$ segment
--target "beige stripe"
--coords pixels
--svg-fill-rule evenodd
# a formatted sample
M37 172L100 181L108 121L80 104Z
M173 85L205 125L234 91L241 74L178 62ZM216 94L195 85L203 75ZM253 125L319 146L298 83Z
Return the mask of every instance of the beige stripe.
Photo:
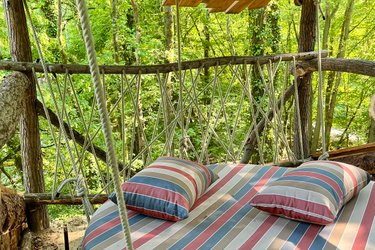
M99 208L94 214L90 221L90 224L92 224L98 220L111 213L118 210L118 209L117 205L112 202L113 201L108 201L108 202L104 204L100 207Z
M158 161L154 162L151 166L166 166L171 167L175 169L183 171L192 176L193 176L196 182L198 190L198 198L203 194L206 188L205 182L206 183L207 183L203 177L203 173L196 168L200 168L200 166L195 164L190 165L185 163L180 163L172 159L173 160L168 160ZM154 169L150 169L151 172Z
M293 187L298 188L302 190L310 191L322 194L323 195L328 198L330 202L334 207L337 211L338 207L336 201L333 195L328 191L324 188L318 185L313 184L309 183L298 182L288 181L277 181L277 184L273 184L269 187L278 188L278 186L285 187ZM341 198L339 194L338 195L339 200L342 200L342 196Z
M233 198L233 195L245 185L249 182L249 181L255 174L260 168L260 167L255 167L251 169L248 173L246 173L244 177L222 197L217 201L207 208L204 212L199 215L192 221L186 225L163 242L162 244L158 245L156 249L166 249L177 241L181 239L181 238L192 230L193 230L195 226L199 224L203 221L219 208L222 204Z
M120 231L119 232L111 237L106 239L95 246L93 249L97 250L101 250L105 249L114 244L119 244L121 241L125 243L123 233L124 232Z
M135 232L136 231L137 231L143 227L144 227L154 221L155 221L155 219L151 217L146 216L144 219L142 219L136 223L131 226L131 231Z
M260 213L260 211L254 208L248 212L248 214L241 219L238 224L237 224L217 243L213 249L223 249L228 246L239 233L249 224L253 221L256 216L256 215Z
M182 181L176 178L172 178L168 175L158 173L154 172L140 172L136 175L142 176L151 177L149 176L161 179L170 181L178 185L186 191L189 197L189 201L190 207L192 206L194 202L195 202L194 197L196 197L195 192L193 195L194 190L191 190L188 185L187 185Z
M284 244L285 244L287 240L294 231L299 224L298 222L291 220L284 226L284 227L282 231L275 237L270 245L267 249L281 249Z
M352 214L355 205L357 200L356 196L354 199L343 207L344 210L343 210L339 219L334 225L334 227L329 238L328 237L327 242L324 248L326 250L333 250L337 249L337 246L344 232L345 228L348 224L348 222Z

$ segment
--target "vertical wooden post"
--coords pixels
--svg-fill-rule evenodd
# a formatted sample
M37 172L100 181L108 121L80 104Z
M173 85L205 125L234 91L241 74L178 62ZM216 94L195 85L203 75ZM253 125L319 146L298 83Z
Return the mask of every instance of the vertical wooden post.
M38 119L36 109L36 80L31 72L28 72L27 75L31 82L30 86L26 92L24 103L25 107L20 120L20 131L21 153L23 169L24 184L26 193L42 193L45 191L42 164L40 139ZM11 56L13 61L32 62L32 56L29 37L24 8L22 0L4 0L4 8L7 24ZM28 205L27 210L28 224L31 230L36 232L49 227L47 208L45 205Z
M303 151L303 158L307 158L310 154L310 133L311 103L311 97L312 89L311 85L312 79L312 73L310 73L298 78L299 103L300 109L302 131ZM300 30L298 50L300 52L304 52L313 51L315 43L316 37L316 8L314 0L303 0L302 7L300 23ZM301 150L299 142L300 141L298 132L294 134L294 151L297 157L301 157ZM296 127L298 119L295 113L294 121Z

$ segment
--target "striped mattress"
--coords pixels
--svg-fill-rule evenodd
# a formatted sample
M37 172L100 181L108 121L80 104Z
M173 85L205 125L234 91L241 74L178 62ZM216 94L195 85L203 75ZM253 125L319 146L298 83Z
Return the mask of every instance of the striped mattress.
M172 222L151 218L128 210L134 248L141 249L265 249L375 249L375 182L371 181L359 194L343 207L334 223L327 226L320 226L291 220L267 214L252 207L248 204L249 200L268 183L273 181L287 172L289 168L238 164L229 165L219 164L211 167L220 177L195 204L187 219L177 222ZM86 231L83 242L83 249L124 249L125 243L116 204L108 200L95 213Z

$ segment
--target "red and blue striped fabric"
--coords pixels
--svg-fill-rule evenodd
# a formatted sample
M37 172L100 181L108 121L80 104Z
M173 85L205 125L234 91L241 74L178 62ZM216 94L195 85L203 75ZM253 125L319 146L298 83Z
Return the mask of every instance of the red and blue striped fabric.
M324 225L332 223L340 210L347 202L369 183L370 179L368 173L361 169L351 165L343 163L331 161L311 161L303 164L299 167L291 171L276 181L272 183L253 198L250 202L251 205L263 211L297 220Z
M190 210L198 198L202 196L210 185L216 180L216 176L211 170L204 166L193 162L177 158L169 157L160 157L146 168L138 173L127 182L122 185L127 206L127 208L152 217L173 221L178 221L187 218ZM117 202L117 198L114 192L110 197L113 202Z
M338 249L345 250L354 249L358 250L375 249L375 182L371 181L362 191L341 209L335 222L327 226L306 223L271 215L249 205L248 201L265 187L291 170L286 168L237 164L221 165L208 166L219 175L220 179L210 186L206 193L195 202L194 207L187 219L176 222L172 222L149 217L130 210L128 212L130 228L132 233L133 245L135 249L253 249L285 249L289 250L306 249ZM83 242L83 249L114 250L125 249L126 244L122 230L117 207L112 201L107 201L94 214L86 231Z

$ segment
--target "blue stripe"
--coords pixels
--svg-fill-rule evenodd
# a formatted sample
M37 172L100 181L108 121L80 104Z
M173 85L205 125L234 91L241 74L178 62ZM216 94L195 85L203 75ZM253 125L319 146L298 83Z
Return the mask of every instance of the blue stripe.
M332 194L336 202L337 207L341 206L340 205L340 200L342 200L342 199L333 187L325 182L319 179L313 178L315 177L299 176L285 176L281 178L280 177L279 181L290 181L310 184L314 184L318 186L320 186L325 189L330 193Z
M95 223L90 224L86 231L85 236L85 237L94 230L107 222L119 216L118 210L116 210L103 217L94 222Z
M148 196L141 195L136 193L127 193L126 192L125 197L127 201L127 205L132 206L143 209L152 210L166 214L178 217L179 219L183 219L188 217L189 212L189 208L186 208L176 203L170 202L166 200Z
M120 222L119 224L114 227L109 229L100 235L94 238L86 245L85 244L85 249L91 249L95 247L97 245L101 243L107 239L113 236L119 232L122 231L122 226Z
M191 242L193 240L198 237L201 233L211 226L215 221L229 210L232 206L237 204L239 200L254 188L255 183L259 181L270 169L272 167L261 167L253 176L249 176L250 180L241 188L234 194L232 199L229 200L224 203L191 231L174 244L170 249L181 249ZM238 211L229 221L227 221L221 229L212 236L216 239L220 238L225 234L222 234L230 230L227 229L232 227L234 222L236 224L235 216L243 217L252 208L250 205L246 205ZM271 179L277 178L282 175L287 169L280 168L276 171Z
M132 183L149 185L149 187L146 187L152 189L152 186L165 189L179 194L183 196L187 199L191 205L195 201L191 201L191 199L188 194L186 190L177 184L173 182L166 180L160 179L155 177L147 176L135 176L127 183Z
M202 249L212 249L226 234L234 228L236 224L238 224L241 220L243 218L253 209L250 205L246 205L238 211L230 220L226 223L214 234L199 248Z
M297 245L307 230L311 224L309 223L300 222L286 241L285 243L289 242L293 244L295 246ZM280 249L284 250L288 249L285 245Z
M324 226L322 226L321 229L317 235L317 236L312 243L312 246L311 244L310 249L323 249L323 248L326 244L330 244L326 239L321 236L320 237L320 233L324 228ZM334 223L336 223L336 222L340 217L345 208L345 206L341 209L335 219ZM333 232L333 229L332 230Z
M294 171L292 172L306 171L318 173L326 176L330 178L335 181L343 192L344 195L346 192L345 186L342 178L336 175L332 172L330 172L334 170L329 169L313 168L308 167L304 167L302 168ZM341 168L334 171L340 172L340 170L345 171Z

